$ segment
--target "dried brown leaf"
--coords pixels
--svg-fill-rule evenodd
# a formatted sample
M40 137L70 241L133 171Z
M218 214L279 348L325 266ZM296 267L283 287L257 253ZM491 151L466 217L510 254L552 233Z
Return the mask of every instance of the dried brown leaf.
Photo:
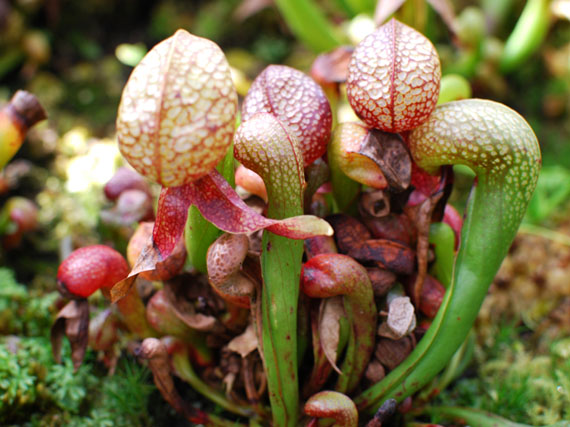
M360 246L349 251L348 255L357 260L364 262L377 262L379 266L395 273L409 275L414 271L415 261L415 255L413 250L402 244L391 240L383 239L370 239L360 243Z
M364 217L380 218L386 216L390 213L390 198L388 193L383 190L376 190L372 191L368 191L361 194L358 206L360 214Z
M319 320L318 327L320 339L320 344L327 359L334 369L340 374L342 373L336 364L338 354L338 350L340 338L340 319L346 315L342 296L324 299L321 303L319 313Z
M417 261L418 266L416 279L412 291L412 298L416 306L421 304L422 287L427 274L429 243L429 232L432 216L438 202L443 196L444 192L437 192L415 207L411 208L414 212L414 217L417 230L417 243L416 247Z
M157 264L164 260L161 255L160 252L153 242L152 236L151 234L146 242L135 264L127 277L114 285L110 292L110 298L113 303L122 298L127 294L139 275L144 272L154 271Z
M415 341L413 335L402 338L398 340L394 340L386 338L379 338L376 346L375 353L374 353L376 357L387 369L392 370L398 366L412 351L415 345Z
M382 323L378 331L378 335L396 340L406 336L414 330L416 325L416 319L413 305L411 303L409 297L395 297L389 302L388 317L386 322Z
M370 267L372 268L367 268L367 272L372 285L373 291L375 297L382 297L386 295L392 287L396 281L396 275L390 271L377 267Z
M165 400L177 411L185 415L187 419L196 422L197 413L198 411L190 407L182 398L176 389L171 373L169 358L166 346L159 340L155 338L146 338L136 352L138 356L148 361L148 366L153 374L154 383L159 390Z
M379 166L390 187L394 191L402 191L409 187L411 181L412 165L411 158L406 145L400 135L381 131L376 129L370 129L359 152L359 153L373 159L375 163Z
M67 337L71 345L71 357L75 371L81 366L87 346L89 338L89 306L86 299L79 299L71 301L63 307L57 315L56 319L51 329L51 340L53 356L57 363L61 363L61 348L63 336Z
M339 252L345 254L361 245L363 241L371 238L370 232L365 225L355 218L344 214L337 214L326 217L326 221L334 228L334 236L336 240Z
M406 214L396 214L392 213L381 218L374 219L370 218L362 219L372 234L374 238L394 240L411 247L415 243L417 235L415 225Z
M258 339L253 324L250 324L242 334L237 336L231 340L228 344L228 349L239 354L243 358L247 357L247 356L258 348Z

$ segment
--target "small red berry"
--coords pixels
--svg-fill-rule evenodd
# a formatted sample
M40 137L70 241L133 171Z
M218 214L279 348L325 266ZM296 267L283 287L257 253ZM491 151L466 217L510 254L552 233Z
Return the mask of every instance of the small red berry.
M125 278L129 272L129 268L127 262L121 254L108 246L100 245L93 245L74 250L60 265L57 276L59 284L73 295L79 297L87 298L97 290L101 288L110 288L117 282Z

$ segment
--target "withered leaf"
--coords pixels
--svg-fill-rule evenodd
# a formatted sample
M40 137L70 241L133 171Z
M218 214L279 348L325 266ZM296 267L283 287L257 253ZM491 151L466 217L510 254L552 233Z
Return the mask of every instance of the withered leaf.
M258 341L254 326L251 323L242 334L237 336L231 340L228 344L228 349L239 354L243 359L258 348Z
M360 150L360 154L364 155L372 159L378 165L392 190L399 192L404 190L410 186L412 170L412 161L406 145L400 135L381 131L376 129L370 129Z
M196 312L194 305L190 301L185 298L182 287L175 282L169 281L165 283L164 292L166 297L170 303L172 310L176 317L192 329L203 332L221 332L224 328L219 322L216 317Z
M326 220L334 228L334 236L336 240L339 252L345 254L358 247L362 244L363 241L371 238L370 232L365 225L355 218L345 214L335 214L327 217Z
M165 400L178 412L184 415L190 422L207 424L209 420L207 414L191 407L184 401L176 389L171 373L168 352L166 346L159 340L155 338L146 338L136 352L138 356L148 361L149 368L153 374L154 383L159 390Z
M51 337L52 351L54 358L57 363L61 363L61 348L63 336L67 337L71 345L71 357L75 371L81 366L87 347L89 336L88 332L89 328L89 306L86 299L79 299L71 301L60 310L51 329Z
M154 271L158 263L164 260L158 248L155 246L151 235L142 249L136 262L128 276L113 286L110 291L110 298L113 303L122 298L128 293L140 273Z
M421 302L422 289L425 278L427 274L429 242L429 231L433 212L436 207L438 202L443 197L443 192L437 192L429 197L417 206L408 209L414 212L412 216L414 217L417 230L417 244L416 249L418 266L416 279L413 286L412 297L415 304L419 306Z
M410 301L409 297L395 297L389 302L388 317L386 322L382 323L378 331L378 335L397 340L407 335L415 329L416 323L416 319L413 306Z
M380 218L386 216L390 213L390 198L386 191L382 190L376 190L372 191L368 191L361 194L358 206L359 207L359 211L363 217L369 217Z
M377 219L366 218L362 219L372 234L374 238L394 240L411 247L416 242L416 229L414 224L406 214L396 214L392 213L388 215Z
M320 339L320 344L327 359L334 369L340 374L341 372L336 364L338 353L340 338L340 319L347 316L344 309L343 297L326 298L321 302L319 312L319 320L318 327Z
M409 275L414 271L415 257L414 251L408 247L400 243L385 239L370 239L361 243L361 245L349 251L348 255L362 262L368 262L372 261L380 264L379 266L384 268L397 274L402 274Z

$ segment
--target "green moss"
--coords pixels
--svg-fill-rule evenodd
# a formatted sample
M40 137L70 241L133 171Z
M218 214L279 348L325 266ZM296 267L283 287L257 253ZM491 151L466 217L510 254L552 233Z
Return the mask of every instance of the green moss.
M511 326L501 328L494 344L480 353L485 359L481 361L475 378L462 378L453 387L439 396L437 405L459 406L480 409L494 413L513 421L534 425L548 425L570 418L570 359L559 356L570 347L568 339L555 341L547 354L533 354L530 344L517 338L517 329Z

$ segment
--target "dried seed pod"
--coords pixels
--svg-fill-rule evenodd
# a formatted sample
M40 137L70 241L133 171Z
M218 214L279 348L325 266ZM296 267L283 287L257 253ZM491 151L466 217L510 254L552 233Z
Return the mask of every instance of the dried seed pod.
M186 258L186 251L183 239L179 239L171 255L162 261L156 263L154 270L146 271L140 273L140 277L153 281L159 281L171 279L179 273L184 266ZM142 222L137 229L129 241L127 248L127 260L132 267L137 260L143 249L149 240L152 234L154 223L150 222Z
M364 240L368 240L372 237L369 230L357 219L348 215L342 214L334 214L326 218L327 222L333 227L338 249L340 253L347 253L353 249L359 247Z
M249 245L249 241L246 235L240 234L230 234L226 233L219 237L209 248L207 254L207 259L208 279L213 288L221 297L230 302L242 307L249 308L250 304L250 298L255 290L255 284L245 275L241 271L242 264L246 258Z
M332 122L332 113L326 96L318 84L313 81L310 77L299 71L289 67L280 65L270 65L255 79L242 105L242 121L245 122L257 113L264 112L272 114L287 126L300 142L305 167L324 154L328 142L330 138Z
M359 202L359 211L363 217L382 218L390 213L390 201L389 196L384 190L376 190L374 191L362 192Z
M179 186L197 180L211 171L225 154L233 136L237 109L237 95L233 86L229 66L220 48L213 42L193 35L183 30L178 30L174 35L155 46L134 69L123 91L117 119L117 136L121 153L134 169L146 177L166 187Z
M426 120L435 107L438 99L441 73L439 57L434 47L427 38L415 30L393 19L365 38L356 48L350 61L347 85L347 96L353 109L369 126L389 132L396 133L415 128Z

